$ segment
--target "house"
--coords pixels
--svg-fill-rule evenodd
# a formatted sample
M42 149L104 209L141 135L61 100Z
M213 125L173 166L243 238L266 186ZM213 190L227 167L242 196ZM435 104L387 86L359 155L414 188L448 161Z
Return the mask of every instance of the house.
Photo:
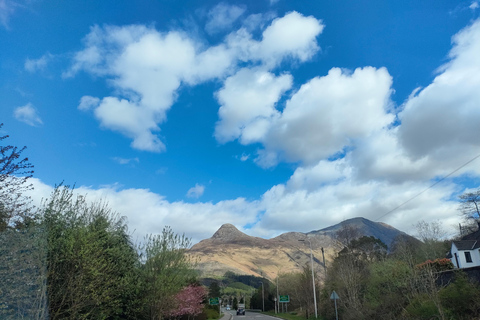
M452 242L450 253L447 256L452 262L455 268L467 268L480 266L480 228L479 230L463 237L461 240Z

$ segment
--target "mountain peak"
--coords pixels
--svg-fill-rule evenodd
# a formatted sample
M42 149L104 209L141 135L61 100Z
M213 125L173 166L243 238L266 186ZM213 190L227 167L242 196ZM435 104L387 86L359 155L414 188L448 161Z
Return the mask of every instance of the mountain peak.
M223 224L215 233L211 238L213 240L225 240L229 241L238 239L243 238L249 238L249 236L238 230L234 225L230 224L226 223L228 224Z

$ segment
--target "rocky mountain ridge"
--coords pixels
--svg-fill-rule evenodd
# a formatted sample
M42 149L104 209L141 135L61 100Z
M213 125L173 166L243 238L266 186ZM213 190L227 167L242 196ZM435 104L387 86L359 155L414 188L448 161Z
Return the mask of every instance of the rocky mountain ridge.
M321 279L324 275L326 269L342 246L335 237L338 230L347 227L357 230L359 236L373 236L381 240L390 247L397 236L411 237L405 233L383 223L374 222L364 218L353 218L336 225L306 233L296 232L288 232L271 239L266 239L250 236L240 231L231 224L223 224L211 238L200 241L189 250L189 254L197 263L197 268L202 277L219 277L224 275L227 270L239 274L253 275L274 280L278 274L299 271L310 261L310 243L314 259L314 267Z

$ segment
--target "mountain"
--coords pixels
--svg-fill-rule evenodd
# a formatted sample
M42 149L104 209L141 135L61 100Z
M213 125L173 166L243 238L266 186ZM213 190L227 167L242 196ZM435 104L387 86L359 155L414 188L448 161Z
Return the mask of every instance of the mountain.
M336 232L345 226L351 227L357 230L361 236L372 236L380 240L384 243L390 248L395 238L398 236L410 237L409 235L387 224L380 222L374 222L370 220L360 217L349 219L338 224L316 231L312 231L306 234L311 234L319 236L327 236L334 237Z
M310 263L310 243L312 249L314 266L320 278L324 277L325 265L328 266L342 247L335 236L338 231L345 228L353 228L357 230L359 236L373 236L381 240L390 247L394 239L398 236L413 238L405 233L383 223L374 222L364 218L354 218L326 228L306 233L296 232L288 232L271 239L266 239L250 236L240 231L233 224L224 224L217 230L211 238L200 241L189 250L189 254L197 263L197 268L200 273L201 277L221 277L228 271L236 273L256 276L274 280L279 273L285 273L299 271L306 265Z

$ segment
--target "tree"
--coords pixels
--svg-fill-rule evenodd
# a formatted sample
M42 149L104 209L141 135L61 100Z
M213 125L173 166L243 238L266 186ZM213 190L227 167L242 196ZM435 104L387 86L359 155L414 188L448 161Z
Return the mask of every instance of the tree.
M220 287L218 283L219 282L213 281L210 285L208 294L209 298L217 298L221 296Z
M175 295L175 308L169 312L169 316L176 317L187 315L189 320L191 315L194 317L202 312L204 307L203 302L207 294L205 287L194 285L189 285L183 289Z
M175 234L170 227L165 227L160 235L150 235L145 238L144 244L139 247L140 254L140 258L143 263L140 272L140 280L139 282L144 301L145 308L144 313L145 317L154 320L162 318L175 308L175 302L174 297L181 289L193 281L195 274L193 267L186 254L186 250L190 247L191 240L183 235Z
M22 158L22 154L26 149L25 145L22 149L9 145L4 145L3 142L10 136L0 136L0 141L2 145L0 145L0 231L4 230L8 227L16 226L18 228L23 226L31 221L29 205L31 200L25 194L26 191L30 190L34 187L28 183L28 179L32 177L33 173L33 165L29 162L28 158ZM0 130L3 126L3 123L0 123Z
M459 210L464 217L467 221L475 221L479 227L480 225L480 189L470 192L466 192L459 196L460 204Z
M424 243L420 246L425 259L435 259L439 258L444 257L450 246L450 242L442 240L446 237L446 233L443 228L439 221L433 221L429 223L422 220L418 222L415 226L419 239Z
M66 186L60 186L54 190L51 197L41 209L43 216L43 225L47 233L47 282L50 319L122 319L135 318L137 298L135 294L137 281L135 277L138 263L138 255L130 240L124 218L120 217L101 202L89 203L84 196L75 196L74 191Z

